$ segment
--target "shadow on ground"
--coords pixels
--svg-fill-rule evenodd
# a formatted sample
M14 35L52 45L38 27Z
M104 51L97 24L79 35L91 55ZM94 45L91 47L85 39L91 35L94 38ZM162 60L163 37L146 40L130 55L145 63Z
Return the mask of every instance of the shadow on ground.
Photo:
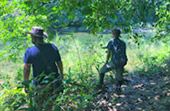
M166 67L166 69L163 69L161 73L150 74L146 75L142 74L139 75L135 74L129 74L125 77L126 81L122 87L122 93L118 96L115 92L115 85L109 80L105 81L105 90L101 93L96 96L94 101L88 105L88 106L87 110L96 111L145 111L170 111L170 72L169 68Z

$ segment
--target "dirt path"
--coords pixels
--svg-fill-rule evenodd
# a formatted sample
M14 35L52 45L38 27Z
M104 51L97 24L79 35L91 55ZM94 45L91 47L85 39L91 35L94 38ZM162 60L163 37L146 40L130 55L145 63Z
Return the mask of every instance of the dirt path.
M89 105L88 109L86 110L99 111L170 111L170 74L161 74L163 75L157 74L152 75L154 76L143 76L131 75L124 77L130 82L126 82L122 87L122 93L119 95L118 96L115 92L115 85L106 81L106 90L102 93L96 96L95 101Z

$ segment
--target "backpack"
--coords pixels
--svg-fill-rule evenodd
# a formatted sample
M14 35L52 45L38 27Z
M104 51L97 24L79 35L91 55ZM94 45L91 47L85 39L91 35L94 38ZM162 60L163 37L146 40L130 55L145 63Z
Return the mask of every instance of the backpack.
M112 56L113 56L112 59L113 57L112 62L117 66L115 67L124 66L126 65L128 60L126 54L126 45L123 41L118 38L115 38L112 42L113 49Z

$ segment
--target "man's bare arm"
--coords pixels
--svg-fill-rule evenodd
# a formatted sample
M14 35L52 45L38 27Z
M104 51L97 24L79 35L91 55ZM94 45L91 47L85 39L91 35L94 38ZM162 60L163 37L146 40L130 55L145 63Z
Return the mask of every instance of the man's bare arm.
M63 65L62 61L58 61L57 64L60 71L60 73L62 76L63 79Z
M24 67L24 80L29 80L30 71L31 67L31 64L25 64Z
M31 67L31 64L24 64L24 81L29 80L30 71ZM27 94L28 90L27 92L27 87L24 87L24 90Z
M106 61L107 64L109 60L110 58L111 52L112 51L108 50Z

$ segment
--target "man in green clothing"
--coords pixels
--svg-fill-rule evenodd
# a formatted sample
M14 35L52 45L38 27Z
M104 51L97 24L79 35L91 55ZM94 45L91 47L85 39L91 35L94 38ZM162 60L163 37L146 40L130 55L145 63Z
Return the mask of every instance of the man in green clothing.
M120 36L121 32L119 29L115 29L111 31L112 33L112 37L113 39L108 43L107 48L108 50L107 57L105 65L101 68L100 73L100 86L104 85L103 84L105 73L111 71L111 70L115 70L116 72L115 76L116 82L116 90L119 94L121 91L121 86L123 81L123 77L124 67L127 63L127 59L128 61L126 54L126 45L124 41L120 40ZM111 56L111 60L109 62L109 60Z

